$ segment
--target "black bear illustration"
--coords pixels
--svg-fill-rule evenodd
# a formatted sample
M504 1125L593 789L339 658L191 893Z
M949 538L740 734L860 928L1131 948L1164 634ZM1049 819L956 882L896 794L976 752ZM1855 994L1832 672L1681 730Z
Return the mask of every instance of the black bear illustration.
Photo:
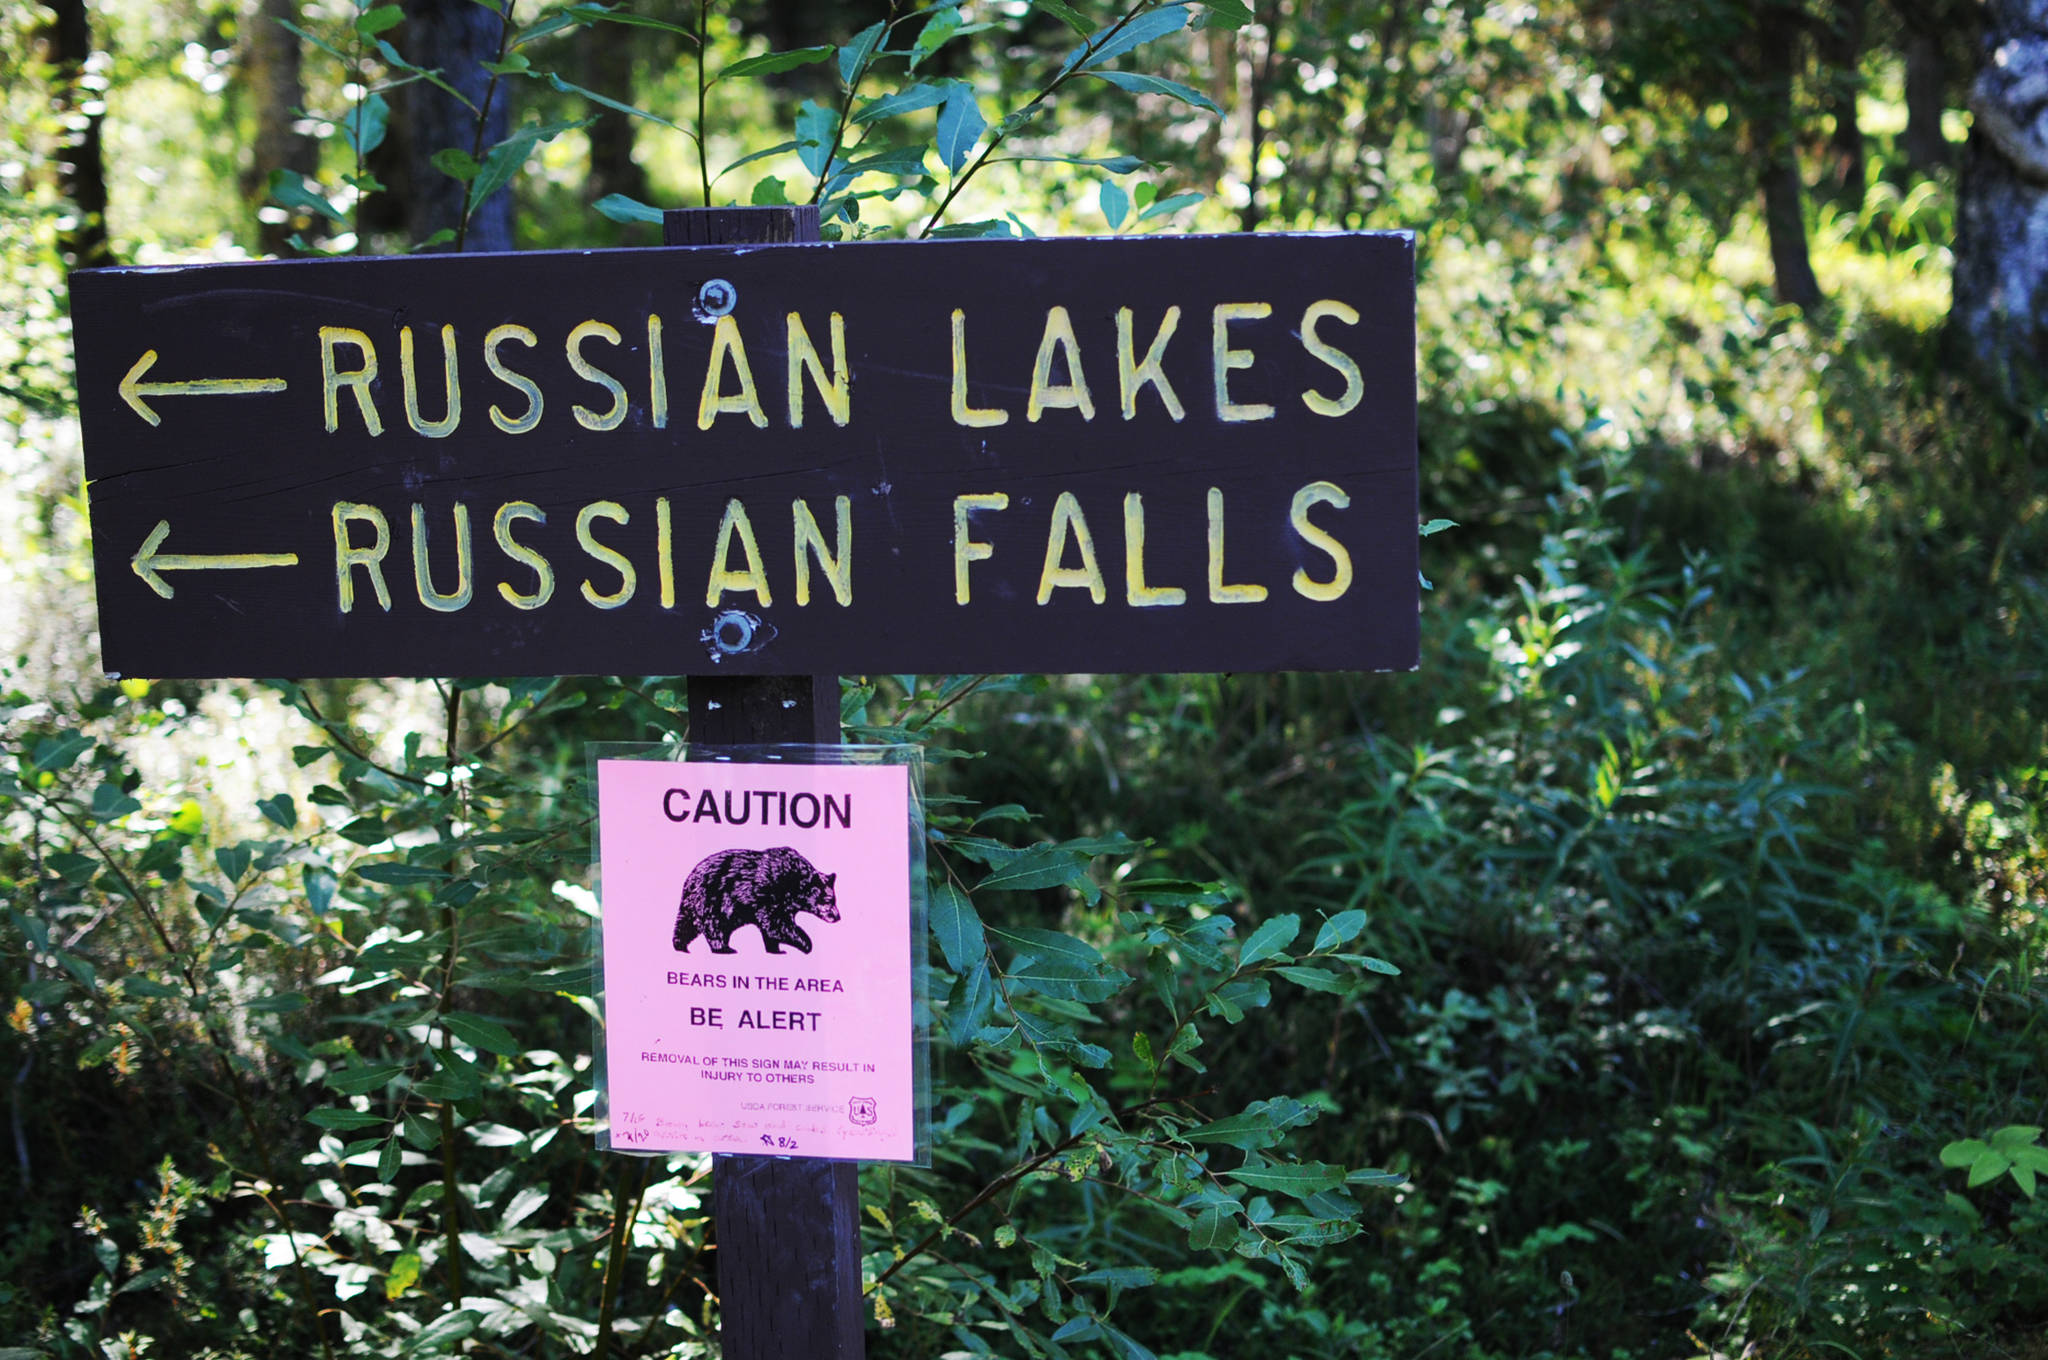
M691 941L703 936L714 954L735 954L730 938L738 928L751 924L760 930L767 952L777 954L785 943L808 955L812 939L793 919L797 911L809 911L827 923L839 921L833 874L822 874L792 847L764 849L726 849L707 856L693 868L683 888L673 936L674 949L686 953Z

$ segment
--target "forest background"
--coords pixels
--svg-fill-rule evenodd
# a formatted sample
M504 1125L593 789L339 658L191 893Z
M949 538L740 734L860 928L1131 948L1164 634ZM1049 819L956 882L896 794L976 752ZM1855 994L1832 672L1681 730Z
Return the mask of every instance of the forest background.
M871 1353L1240 1357L2041 1356L2048 1297L2043 1021L2048 578L2038 246L2048 23L2041 4L1842 0L1321 0L905 3L355 4L348 0L1 0L0 444L6 475L0 977L11 1189L0 1251L0 1355L705 1355L717 1335L705 1158L611 1159L591 1146L587 741L680 739L689 719L674 676L490 682L108 683L98 671L63 288L68 267L298 253L653 244L656 207L818 201L834 236L1400 227L1418 234L1425 593L1417 675L849 679L848 738L925 741L933 767L934 1166L862 1171Z

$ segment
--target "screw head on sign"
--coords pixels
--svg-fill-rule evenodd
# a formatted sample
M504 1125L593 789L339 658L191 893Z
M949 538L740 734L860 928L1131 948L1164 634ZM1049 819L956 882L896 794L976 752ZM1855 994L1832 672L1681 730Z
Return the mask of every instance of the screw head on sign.
M733 284L723 279L711 279L701 285L698 296L698 305L702 312L714 317L730 314L736 305L737 293Z

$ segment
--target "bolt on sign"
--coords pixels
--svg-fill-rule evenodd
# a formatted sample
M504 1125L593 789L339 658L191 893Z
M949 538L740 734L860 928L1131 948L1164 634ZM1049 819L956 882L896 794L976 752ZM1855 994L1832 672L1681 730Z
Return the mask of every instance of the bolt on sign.
M105 668L116 674L161 677L407 674L1264 671L1413 668L1418 652L1413 239L1406 233L784 245L299 261L85 271L74 277L73 310Z

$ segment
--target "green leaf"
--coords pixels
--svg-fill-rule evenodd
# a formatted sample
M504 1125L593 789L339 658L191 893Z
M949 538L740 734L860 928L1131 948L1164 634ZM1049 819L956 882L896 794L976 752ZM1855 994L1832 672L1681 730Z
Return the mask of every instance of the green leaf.
M346 114L341 125L345 142L358 158L367 157L383 143L387 133L390 115L389 104L382 94L373 92L367 95Z
M34 768L39 772L52 773L69 769L94 745L93 740L74 729L67 728L55 735L42 738L35 745L33 757Z
M444 881L451 876L444 870L396 861L382 861L357 866L354 872L361 878L370 882L392 886Z
M322 216L338 223L346 223L346 215L308 187L310 181L293 170L281 168L272 172L267 193L271 201L290 210Z
M325 1080L329 1087L345 1095L367 1094L383 1087L405 1070L403 1066L395 1064L370 1064L327 1073Z
M281 993L258 998L246 1004L245 1010L255 1014L281 1014L294 1012L303 1008L308 1004L304 996L296 993Z
M1220 116L1222 111L1211 99L1188 86L1178 82L1145 73L1107 70L1087 70L1085 74L1101 79L1128 92L1138 94L1161 94Z
M1299 933L1302 924L1298 915L1287 914L1272 918L1260 925L1243 947L1239 964L1240 968L1250 967L1261 960L1281 954Z
M1939 1157L1943 1166L1955 1169L1962 1169L1971 1165L1990 1148L1987 1144L1978 1139L1964 1139L1948 1143L1940 1150Z
M1149 163L1133 155L1092 158L1088 157L1051 154L1028 153L1002 157L1003 161L1022 162L1036 162L1101 168L1113 174L1128 174L1143 168Z
M504 1209L500 1218L499 1231L504 1232L516 1226L544 1206L549 1198L549 1190L543 1186L526 1186L518 1191Z
M1127 217L1130 209L1130 201L1127 192L1113 181L1104 180L1099 187L1099 203L1104 216L1112 230L1119 228Z
M1235 1245L1241 1234L1236 1222L1235 1214L1227 1211L1221 1206L1211 1204L1198 1214L1190 1230L1189 1239L1190 1247L1197 1250L1225 1250Z
M886 36L886 23L877 22L862 30L848 43L839 48L837 62L841 85L852 89L867 68Z
M2001 1176L2012 1164L2011 1159L1988 1147L1971 1164L1966 1183L1966 1188L1975 1188Z
M1376 1169L1360 1169L1350 1172L1346 1177L1346 1184L1379 1188L1390 1188L1406 1184L1408 1179L1404 1174Z
M1454 527L1458 527L1457 522L1442 518L1433 518L1420 526L1419 535L1424 538Z
M653 122L695 138L695 134L666 118L652 112L617 100L598 92L562 79L558 74L550 73L548 79L551 86L559 92L578 95L602 107L634 117ZM549 125L544 135L535 136L535 143L550 140L561 132L586 125L595 119L585 119L569 123Z
M1290 1097L1284 1096L1251 1104L1241 1113L1188 1130L1180 1137L1193 1142L1218 1142L1247 1151L1259 1150L1276 1145L1287 1130L1309 1124L1318 1116L1316 1109Z
M908 69L914 71L921 62L935 53L963 27L965 21L957 5L931 10L912 47Z
M398 1139L394 1137L387 1139L379 1155L377 1166L377 1181L387 1184L393 1183L401 1170L403 1163L403 1149Z
M1341 912L1325 921L1316 936L1314 947L1315 952L1325 952L1348 943L1362 933L1369 921L1369 914L1360 908Z
M393 1261L384 1284L384 1291L387 1301L396 1300L409 1288L418 1282L421 1273L422 1259L417 1251L407 1251L402 1253Z
M1267 1166L1254 1168L1246 1167L1220 1172L1224 1176L1259 1189L1279 1192L1298 1199L1340 1187L1346 1182L1347 1170L1339 1165L1316 1162Z
M371 1112L335 1107L322 1107L309 1111L304 1118L318 1127L335 1130L354 1130L384 1125L389 1122L387 1117Z
M403 23L405 17L403 7L397 3L374 7L360 14L354 22L355 31L364 38L373 38Z
M985 957L961 977L953 991L946 1018L947 1032L957 1046L964 1046L989 1018L997 996L989 960Z
M1160 1272L1155 1267L1106 1267L1093 1270L1073 1278L1073 1284L1103 1284L1121 1288L1139 1288L1148 1287L1158 1282Z
M504 1025L479 1015L463 1012L445 1012L440 1017L440 1022L456 1037L476 1048L504 1056L516 1056L523 1050L514 1036Z
M949 84L920 82L908 86L892 94L870 102L854 115L851 121L858 126L900 114L917 111L943 104L948 97Z
M750 204L756 206L783 206L792 204L786 186L781 179L773 176L767 176L756 183L749 199Z
M445 1352L457 1342L472 1334L482 1319L481 1314L466 1308L442 1316L416 1334L406 1348L407 1355L427 1355Z
M1032 0L1032 7L1053 15L1064 23L1079 37L1086 38L1093 30L1089 22L1079 13L1063 0Z
M296 828L298 817L295 801L288 792L256 801L256 807L265 819L287 831Z
M431 164L448 176L464 183L474 180L481 171L481 165L467 152L458 148L449 147L436 151L430 159Z
M950 172L957 174L964 166L987 128L987 122L980 109L972 88L963 82L950 85L938 116L936 150Z
M834 55L837 49L829 45L823 45L770 53L742 59L720 69L708 84L712 86L725 79L742 79L761 75L781 73L806 65L822 61Z
M1204 27L1220 27L1234 30L1242 28L1253 21L1253 10L1242 0L1192 0L1206 11Z
M1086 47L1071 54L1062 70L1073 69L1078 61L1079 69L1087 71L1128 52L1145 43L1178 31L1187 25L1188 11L1177 5L1147 11L1121 25L1106 29Z
M1325 969L1305 966L1279 966L1274 971L1279 975L1307 989L1340 995L1350 989L1341 978Z
M975 886L975 891L1025 891L1061 886L1087 876L1087 861L1056 845L1036 846L995 869Z
M246 844L239 844L233 847L217 848L214 855L217 866L231 884L239 881L246 872L253 859L253 854Z
M1145 209L1138 218L1140 222L1151 220L1203 201L1205 194L1190 192L1170 196L1157 201Z
M1355 964L1375 973L1388 976L1398 976L1402 973L1400 968L1387 960L1373 956L1347 953L1333 956L1338 960Z
M933 888L929 906L929 920L949 968L957 974L964 974L985 957L986 943L982 922L970 899L953 884L945 883Z
M795 123L797 151L800 160L812 176L822 176L826 170L838 124L838 113L813 100L805 100L799 108Z
M641 222L659 225L663 220L664 214L661 210L619 193L605 195L592 205L599 214L610 220L618 222Z
M91 816L98 822L111 822L141 809L140 802L125 792L116 784L109 782L95 788L91 802Z

